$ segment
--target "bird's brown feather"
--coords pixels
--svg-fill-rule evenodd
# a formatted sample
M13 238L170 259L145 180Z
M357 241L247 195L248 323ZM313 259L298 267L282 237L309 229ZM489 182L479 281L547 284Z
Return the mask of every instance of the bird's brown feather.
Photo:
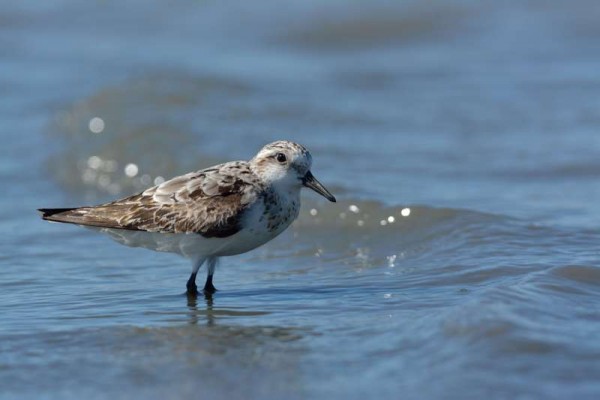
M108 228L169 233L198 233L206 237L228 237L238 232L241 228L241 220L248 205L254 201L260 192L259 181L250 168L247 162L230 162L204 170L180 176L148 189L144 192L102 205L69 209L41 209L43 219L53 221Z

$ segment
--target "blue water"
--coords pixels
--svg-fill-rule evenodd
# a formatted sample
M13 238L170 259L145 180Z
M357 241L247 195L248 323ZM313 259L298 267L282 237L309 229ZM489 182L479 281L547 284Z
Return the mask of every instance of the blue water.
M54 0L1 3L0 9L0 177L4 186L0 201L0 399L135 398L389 398L597 398L600 394L600 209L600 50L600 7L593 1L498 2L272 1L191 2ZM177 256L124 247L87 229L40 221L35 208L95 204L139 191L156 181L227 160L251 158L263 144L279 139L296 140L312 150L315 175L341 200L334 205L306 192L300 218L285 234L258 250L223 260L214 277L218 291L212 300L189 301L183 293L191 266ZM134 163L139 173L130 178L124 169Z

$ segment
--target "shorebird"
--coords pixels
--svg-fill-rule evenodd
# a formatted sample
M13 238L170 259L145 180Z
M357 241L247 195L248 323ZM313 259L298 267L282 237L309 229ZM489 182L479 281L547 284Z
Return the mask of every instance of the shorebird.
M45 208L39 209L44 220L81 225L99 230L121 243L130 246L177 253L192 260L192 271L186 286L188 295L197 295L196 276L202 264L207 263L207 275L203 291L208 295L214 293L213 277L218 258L245 253L266 243L280 234L298 217L300 208L300 191L302 187L308 187L334 203L336 198L311 174L312 156L302 145L288 141L277 141L264 146L251 161L235 161L229 162L179 176L134 195L101 205L70 208Z

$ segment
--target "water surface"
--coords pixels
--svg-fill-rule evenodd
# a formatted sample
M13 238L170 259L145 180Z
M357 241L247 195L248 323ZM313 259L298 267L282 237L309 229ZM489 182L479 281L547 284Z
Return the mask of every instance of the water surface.
M598 6L592 1L496 2L426 2L265 1L198 2L118 1L82 2L64 0L0 5L0 131L0 173L4 190L0 202L0 398L261 398L596 398L600 393L600 249L600 156L600 67ZM214 278L218 291L212 300L190 301L183 293L190 266L176 256L123 247L89 230L39 221L35 208L98 203L135 192L166 178L230 159L249 159L262 145L281 138L304 143L314 154L313 172L341 200L334 205L306 192L299 220L281 237L253 252L223 260Z

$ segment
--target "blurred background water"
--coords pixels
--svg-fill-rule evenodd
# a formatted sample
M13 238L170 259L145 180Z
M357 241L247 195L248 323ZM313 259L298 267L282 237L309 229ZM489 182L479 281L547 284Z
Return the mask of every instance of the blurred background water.
M600 4L592 0L470 1L281 1L117 1L27 0L0 3L0 174L3 184L0 211L0 398L32 398L302 398L597 398L600 394L600 208ZM169 177L227 160L251 158L263 144L279 139L296 140L313 152L315 174L341 201L331 205L306 192L299 221L282 236L254 252L225 259L215 276L219 291L211 301L188 301L183 292L190 265L175 256L124 247L83 228L41 222L35 208L93 204L129 194Z

